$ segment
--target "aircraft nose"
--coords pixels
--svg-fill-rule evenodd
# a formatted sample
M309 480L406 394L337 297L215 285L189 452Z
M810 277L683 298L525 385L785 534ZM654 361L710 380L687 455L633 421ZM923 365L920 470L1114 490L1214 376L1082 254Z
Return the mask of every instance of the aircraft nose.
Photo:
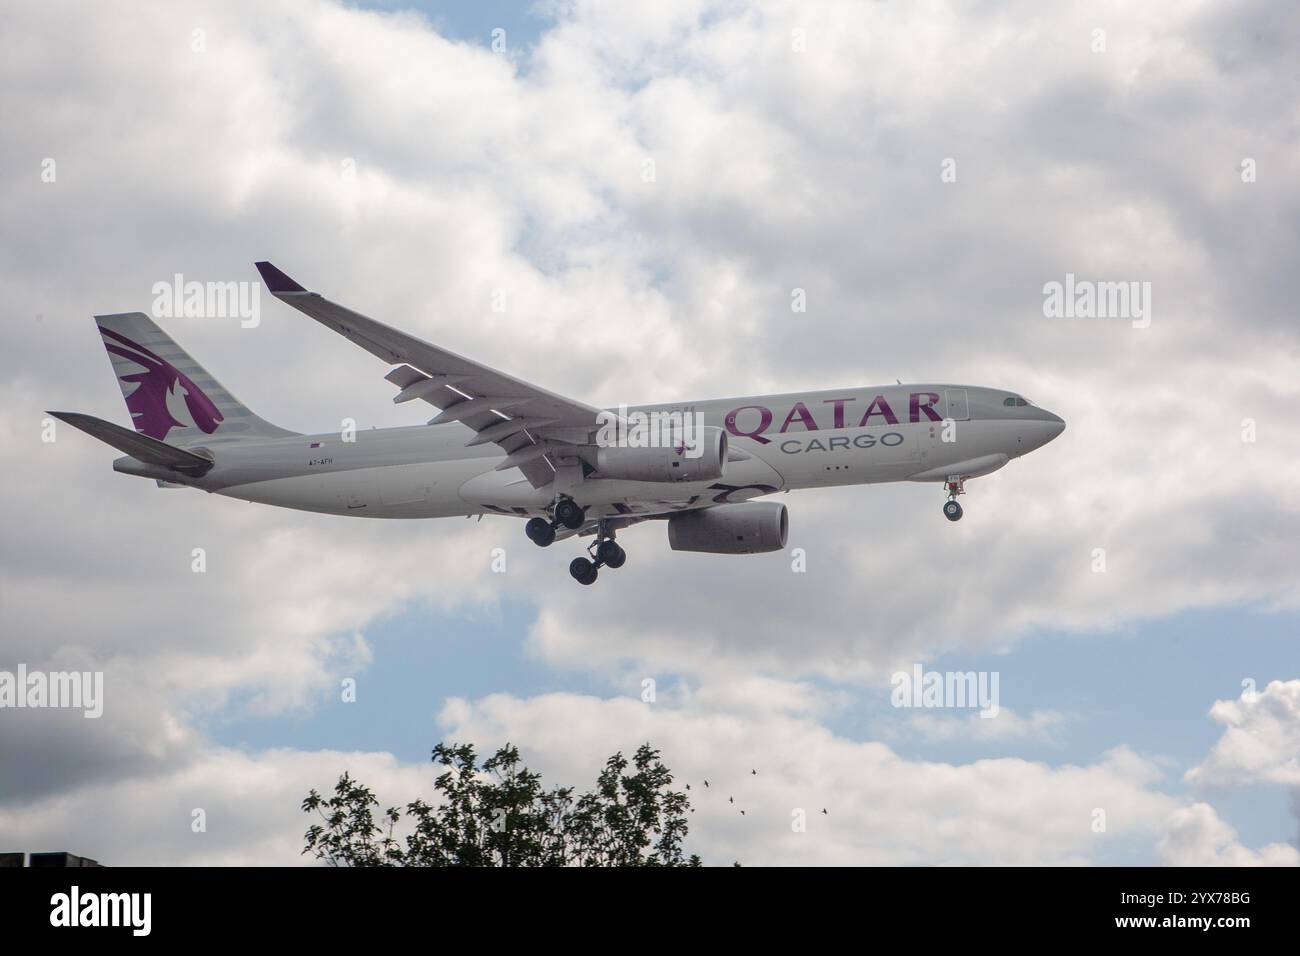
M1065 422L1060 416L1040 407L1032 407L1032 418L1024 424L1021 436L1019 440L1020 448L1019 455L1041 448L1059 436L1065 430Z
M1060 416L1043 409L1043 423L1042 428L1044 433L1037 447L1042 447L1057 438L1065 429L1066 422Z

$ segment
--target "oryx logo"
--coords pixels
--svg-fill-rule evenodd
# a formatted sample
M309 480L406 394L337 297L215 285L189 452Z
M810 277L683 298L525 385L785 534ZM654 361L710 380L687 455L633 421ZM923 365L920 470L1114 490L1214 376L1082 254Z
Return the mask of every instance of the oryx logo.
M107 351L139 366L142 371L119 375L122 382L137 385L125 399L137 431L161 441L172 428L196 427L206 434L214 432L223 420L223 416L208 396L187 376L157 354L120 334L100 326Z

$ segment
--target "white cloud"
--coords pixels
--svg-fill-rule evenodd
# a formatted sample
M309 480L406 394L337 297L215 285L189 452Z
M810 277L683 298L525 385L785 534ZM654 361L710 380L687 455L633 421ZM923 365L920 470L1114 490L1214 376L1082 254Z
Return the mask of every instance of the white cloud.
M8 848L32 850L67 849L110 866L149 865L244 866L291 865L312 861L302 855L304 832L319 819L303 813L299 806L313 787L326 796L344 771L390 800L381 809L430 793L434 777L433 766L401 766L391 755L327 751L310 753L276 748L253 755L229 749L215 749L193 754L191 759L155 774L132 779L91 784L50 799L0 805L0 831ZM206 829L195 832L198 819Z
M884 730L892 737L904 739L914 738L931 741L1013 741L1020 740L1059 745L1062 731L1069 718L1061 712L1050 710L1036 710L1024 717L1008 707L1000 707L995 717L983 718L978 713L958 716L924 712L900 712L898 719L885 726Z
M803 712L796 694L771 710L715 706L732 692L702 690L680 703L645 703L634 695L610 698L558 693L525 698L497 693L478 700L451 698L438 716L441 740L475 743L483 754L508 741L520 745L527 766L543 774L546 785L590 786L606 756L652 741L675 774L675 789L691 788L690 845L707 863L943 865L1070 865L1138 859L1154 845L1162 861L1174 865L1297 865L1297 850L1282 843L1249 850L1206 803L1189 804L1163 791L1164 773L1158 761L1119 746L1087 764L1054 764L1008 757L955 763L909 759L882 742L846 740ZM182 757L153 770L71 787L52 799L12 800L0 807L0 833L20 834L31 845L66 845L108 863L289 864L300 861L301 835L310 822L297 809L309 788L327 791L344 770L375 791L383 807L432 796L433 767L398 763L390 754L274 749L255 754L191 744ZM205 811L208 831L197 835L189 827L196 807ZM806 831L791 827L800 810Z
M1012 758L953 764L905 759L883 743L848 741L808 718L778 712L737 714L661 707L630 698L609 700L560 693L525 699L499 694L476 701L450 700L439 717L446 739L518 742L529 765L557 781L591 780L603 759L617 750L628 754L647 739L660 749L679 786L692 784L692 847L710 863L782 864L1074 864L1152 839L1177 802L1156 789L1162 773L1151 760L1119 747L1088 766L1058 766ZM807 833L792 832L793 812L806 811ZM1105 810L1107 833L1093 832L1096 809Z
M1167 831L1156 847L1161 860L1168 865L1210 867L1233 866L1300 866L1300 850L1293 846L1281 843L1270 844L1256 851L1242 845L1237 839L1237 832L1221 819L1209 804L1198 802L1189 806L1181 807L1170 815Z
M1187 780L1198 786L1226 786L1263 782L1300 787L1300 679L1285 681L1271 681L1262 692L1247 689L1237 700L1218 700L1210 709L1210 717L1226 729L1206 759L1187 772Z
M117 230L116 258L44 264L15 247L4 280L10 298L47 318L7 327L8 365L5 466L32 479L15 510L39 517L42 496L97 498L111 485L117 506L143 520L202 522L215 505L104 474L105 453L74 434L74 462L36 443L36 420L49 402L108 413L119 406L85 316L100 309L140 307L152 282L173 273L251 279L250 259L265 254L341 301L542 384L598 402L731 394L914 375L1014 385L1065 414L1071 426L1056 444L972 486L966 520L955 528L937 517L939 498L928 485L800 493L790 498L794 541L809 552L810 573L794 576L783 557L728 559L668 554L660 525L633 529L629 570L603 580L594 600L548 572L479 583L545 603L533 645L555 663L612 671L623 658L711 678L741 667L856 681L937 652L1001 647L1043 625L1093 629L1197 606L1254 601L1294 605L1298 592L1284 556L1300 527L1300 492L1275 485L1296 440L1297 350L1277 347L1275 317L1293 298L1283 236L1297 197L1282 126L1263 112L1252 142L1279 174L1250 188L1191 142L1231 138L1236 112L1279 97L1264 73L1220 64L1209 12L1064 11L1048 24L1013 5L992 18L932 4L915 7L681 4L629 18L586 3L564 8L526 71L481 47L444 40L417 18L361 12L318 0L281 0L276 28L249 34L238 3L204 15L208 52L191 52L192 11L176 5L109 44L105 11L26 9L13 32L59 35L54 58L31 61L10 47L3 103L20 123L8 133L61 161L57 185L16 169L0 200L18 230L71 250L88 221ZM257 331L191 321L171 330L261 414L299 428L411 421L409 409L388 410L378 362L270 300ZM1040 286L1066 272L1153 280L1159 311L1149 330L1042 319ZM329 562L369 568L373 559L338 522L246 511L235 564L254 567L262 535L330 534ZM267 612L315 634L344 590L309 562L303 589ZM32 519L14 537L60 555L46 590L63 592L87 525ZM369 594L334 632L348 632L413 592L449 594L466 584L464 574ZM1134 195L1115 123L1096 111L1116 96L1125 122L1146 122L1142 191ZM1249 215L1253 237L1212 270L1201 223L1227 224ZM1105 12L1113 43L1104 57L1088 52L1092 23ZM1184 121L1149 106L1159 94L1199 103ZM953 189L938 181L938 160L957 154L961 171ZM57 385L26 376L55 354L62 370ZM1185 381L1216 382L1213 401L1189 402ZM118 567L113 584L133 606L135 568ZM657 611L667 592L690 628L671 626ZM498 540L524 547L516 522L496 522ZM791 287L808 289L810 313L789 312ZM441 521L428 539L461 548L455 529ZM1258 419L1259 442L1240 442L1240 419ZM788 43L792 28L807 29L810 48L797 54ZM49 599L21 590L20 608L44 606ZM1091 571L1095 548L1107 550L1107 573ZM1271 283L1258 282L1259 259L1276 264ZM490 310L496 288L508 292L508 312ZM239 671L215 665L212 678L237 683ZM234 605L242 583L232 576L222 595ZM642 181L644 158L656 159L656 182ZM270 629L265 618L240 625L248 635ZM1191 19L1173 40L1170 16ZM261 562L262 579L287 566ZM65 109L33 109L56 96Z

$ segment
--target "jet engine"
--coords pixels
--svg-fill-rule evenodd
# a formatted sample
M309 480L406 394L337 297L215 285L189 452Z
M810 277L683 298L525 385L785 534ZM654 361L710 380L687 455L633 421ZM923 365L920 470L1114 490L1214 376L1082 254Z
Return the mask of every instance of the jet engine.
M592 464L601 477L637 481L667 482L712 480L722 476L728 459L727 433L722 429L710 426L703 428L700 438L701 454L697 457L689 457L683 447L597 447Z
M746 502L675 514L668 519L669 544L673 550L726 554L745 554L777 551L785 547L788 530L788 514L785 504L769 502Z

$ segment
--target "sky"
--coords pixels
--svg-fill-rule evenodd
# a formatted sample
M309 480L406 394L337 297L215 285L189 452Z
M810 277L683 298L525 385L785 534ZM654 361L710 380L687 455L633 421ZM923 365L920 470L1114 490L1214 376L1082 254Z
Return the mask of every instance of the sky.
M0 56L0 460L5 532L0 571L0 670L102 672L104 712L0 708L0 849L67 849L112 864L304 864L302 797L350 771L392 805L430 794L434 743L514 744L549 784L588 786L607 756L651 741L693 800L689 849L711 864L1300 865L1299 487L1291 480L1300 433L1300 279L1294 265L1300 229L1300 9L1286 2L1011 3L340 3L333 1L5 4ZM533 547L517 520L368 521L271 509L112 473L113 450L44 420L49 408L129 421L90 317L150 308L158 281L254 282L260 258L363 314L597 407L922 380L1015 389L1069 422L1056 442L967 487L961 523L944 521L937 485L901 484L792 492L789 548L760 557L674 554L656 522L626 531L627 566L584 589L566 575L573 546ZM168 317L159 323L259 416L299 432L419 424L428 414L393 402L382 363L264 294L258 319ZM1067 280L1150 283L1150 322L1047 315L1044 287ZM998 676L999 712L894 706L895 675L916 669Z

